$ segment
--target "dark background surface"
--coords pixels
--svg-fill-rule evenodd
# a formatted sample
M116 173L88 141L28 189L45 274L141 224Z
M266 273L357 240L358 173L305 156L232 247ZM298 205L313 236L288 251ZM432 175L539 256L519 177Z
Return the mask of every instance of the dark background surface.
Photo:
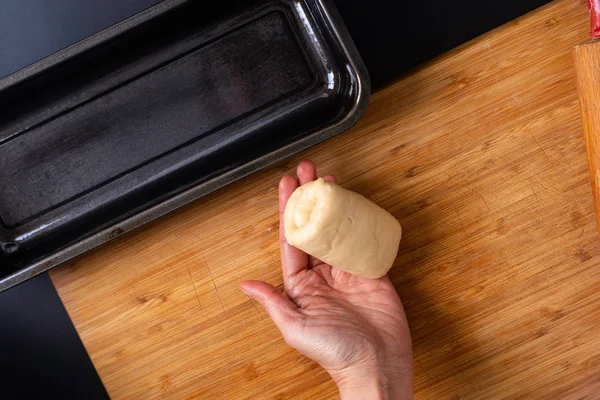
M44 274L0 294L0 345L0 398L4 400L13 399L79 399L97 400L109 398L60 300L48 275Z
M519 16L549 2L548 0L334 0L370 72L375 89L393 80L403 73L417 65ZM1 0L0 5L0 77L7 75L159 2L158 0L25 0Z
M343 0L335 1L369 70L375 90L391 82L417 65L550 1L548 0ZM6 399L53 398L68 399L105 399L107 395L48 276L42 275L6 292L0 294L0 338L2 358L0 364L1 398ZM80 40L158 2L157 0L0 0L0 77L5 76Z

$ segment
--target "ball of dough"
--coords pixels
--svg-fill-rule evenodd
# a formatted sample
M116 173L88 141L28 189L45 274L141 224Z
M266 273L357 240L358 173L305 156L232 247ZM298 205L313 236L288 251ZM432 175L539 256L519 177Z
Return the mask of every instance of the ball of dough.
M355 275L371 278L379 278L387 274L395 260L402 234L401 225L391 214L362 196L321 178L296 189L287 203L284 215L285 236L288 243L334 267Z

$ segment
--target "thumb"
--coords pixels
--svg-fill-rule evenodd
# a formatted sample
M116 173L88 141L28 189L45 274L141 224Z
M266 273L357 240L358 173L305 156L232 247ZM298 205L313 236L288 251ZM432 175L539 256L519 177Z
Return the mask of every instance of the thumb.
M285 334L295 320L298 315L298 310L295 304L292 303L286 295L282 293L275 287L265 282L259 281L245 281L240 284L240 289L249 296L261 304L264 309L269 315L281 332Z

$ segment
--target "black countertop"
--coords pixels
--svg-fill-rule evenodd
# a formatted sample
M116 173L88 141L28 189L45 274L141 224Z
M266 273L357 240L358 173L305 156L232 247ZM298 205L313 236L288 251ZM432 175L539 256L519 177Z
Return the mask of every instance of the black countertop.
M544 4L550 0L514 0L492 1L470 0L430 0L425 2L413 0L336 0L339 9L369 70L375 91L393 81L417 65ZM0 294L0 342L3 346L0 379L3 399L53 398L70 399L104 399L108 397L48 276L42 275L8 291ZM7 75L140 11L158 2L157 0L52 0L29 0L26 7L21 0L1 0L0 5L0 77Z

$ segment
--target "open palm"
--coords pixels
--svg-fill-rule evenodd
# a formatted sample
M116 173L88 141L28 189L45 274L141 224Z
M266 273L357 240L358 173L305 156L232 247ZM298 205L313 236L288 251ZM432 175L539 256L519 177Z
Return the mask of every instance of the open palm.
M281 223L280 228L281 253L284 278L285 294L280 293L278 289L264 282L248 281L241 284L242 290L255 299L263 306L282 333L287 343L325 368L339 385L343 398L361 398L360 391L369 390L369 385L375 385L397 398L412 398L412 355L410 333L403 308L395 288L387 277L375 280L354 276L325 264L288 244ZM304 161L298 166L297 177L287 176L280 181L280 221L283 221L283 215L288 199L296 188L317 178L316 169L312 162ZM334 182L335 178L328 176L327 180Z

